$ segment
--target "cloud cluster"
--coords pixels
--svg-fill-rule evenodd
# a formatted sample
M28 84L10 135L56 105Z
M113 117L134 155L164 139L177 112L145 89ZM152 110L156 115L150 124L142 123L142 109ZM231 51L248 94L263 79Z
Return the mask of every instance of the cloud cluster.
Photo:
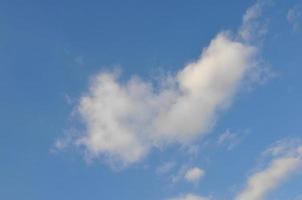
M262 154L263 158L268 163L262 168L257 170L249 176L245 185L239 193L232 199L237 200L264 200L268 198L269 193L275 189L294 174L298 172L302 169L302 141L298 139L287 139L285 140L281 140L277 142L269 148ZM199 196L189 193L171 200L185 200L214 199L212 198ZM197 177L203 173L197 173L198 169L192 168L187 170L185 174L186 179L187 175L193 179Z
M200 137L208 133L214 125L219 113L227 108L231 103L234 96L240 87L241 81L251 73L257 81L262 81L261 74L266 71L257 67L255 58L258 48L251 43L266 33L266 26L258 20L267 1L258 1L253 6L249 8L243 17L243 21L234 37L226 32L219 33L202 52L199 58L185 66L173 75L163 77L158 84L135 76L126 81L121 80L121 73L118 71L100 72L93 77L88 91L82 96L76 109L83 123L85 129L75 142L79 146L84 147L90 157L102 157L113 164L119 163L124 166L137 162L149 153L151 149L173 144L187 144L192 142L196 137ZM233 199L238 200L262 200L292 174L302 168L302 143L283 141L272 147L264 153L270 157L270 163L263 169L256 172L249 176L245 187ZM197 167L179 171L180 176L190 182L198 182L204 174L203 170ZM169 200L209 200L210 198L189 193ZM218 144L235 141L238 136L228 131L220 136ZM297 22L297 18L301 16L299 10L291 9L288 13L287 20L294 26ZM175 163L167 163L158 169L158 173L166 173L174 167ZM56 142L58 148L66 147L66 140ZM68 142L73 139L68 138ZM173 178L177 180L178 176Z
M291 141L283 141L278 143L265 152L265 154L270 154L272 158L268 166L262 170L258 171L253 174L248 178L246 187L239 193L235 200L264 200L267 194L271 191L277 187L290 176L302 168L302 145L298 143Z

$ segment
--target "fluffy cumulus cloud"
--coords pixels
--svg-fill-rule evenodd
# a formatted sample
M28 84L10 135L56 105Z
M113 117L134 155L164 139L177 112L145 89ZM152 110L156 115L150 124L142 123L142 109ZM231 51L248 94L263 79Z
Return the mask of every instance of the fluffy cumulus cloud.
M210 200L210 198L197 195L193 194L189 194L191 193L187 194L174 198L168 200Z
M199 181L205 173L204 170L198 167L195 167L188 169L185 174L185 179L190 182L194 183Z
M250 43L249 36L253 35L254 25L260 14L262 3L253 7L246 14L239 32L234 34L222 32L217 35L202 52L199 58L185 66L173 75L164 77L157 83L144 80L139 77L131 77L128 81L120 80L121 73L116 71L100 72L94 76L87 92L80 98L80 102L76 109L83 123L85 129L79 137L73 142L84 148L86 153L92 158L101 156L111 163L118 163L125 166L139 161L153 148L161 147L171 144L187 144L191 142L197 137L201 137L208 133L213 126L219 113L229 106L242 81L255 71L255 55L258 49Z
M268 194L270 192L277 187L290 176L302 168L302 145L298 143L291 141L282 141L277 144L264 153L272 155L272 159L267 167L261 170L254 173L248 178L246 187L239 193L235 200L263 200Z
M118 72L101 72L95 76L87 94L82 96L78 108L79 113L86 127L86 131L77 142L86 147L89 153L94 156L103 155L111 160L118 161L128 164L138 161L149 152L150 148L173 143L187 143L196 137L206 134L213 124L218 112L226 108L237 90L240 82L246 74L251 64L255 52L255 48L234 40L225 33L220 33L214 38L196 61L188 64L173 76L164 78L159 87L155 87L151 82L147 82L138 77L132 77L128 82L120 82Z

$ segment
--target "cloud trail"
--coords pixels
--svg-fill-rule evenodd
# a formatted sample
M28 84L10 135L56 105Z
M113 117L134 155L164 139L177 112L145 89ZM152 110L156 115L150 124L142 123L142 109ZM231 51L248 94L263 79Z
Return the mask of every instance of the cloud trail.
M302 145L298 145L293 143L282 142L271 148L267 152L273 157L269 165L264 169L256 172L249 177L247 181L246 187L236 196L235 200L263 200L270 192L276 188L286 180L293 174L302 168Z

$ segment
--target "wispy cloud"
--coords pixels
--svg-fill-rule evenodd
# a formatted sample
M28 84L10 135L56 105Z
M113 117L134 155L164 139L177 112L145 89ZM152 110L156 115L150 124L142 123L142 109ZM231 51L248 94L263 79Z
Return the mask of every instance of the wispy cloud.
M234 200L263 200L268 194L270 192L279 186L279 185L293 174L302 168L302 145L295 142L282 141L278 143L265 152L266 155L269 154L272 156L270 163L267 167L254 173L248 178L246 186L237 196Z
M220 135L217 140L217 145L220 146L225 146L227 150L231 150L232 149L237 145L239 144L242 138L237 134L233 132L232 132L228 129Z
M298 139L285 139L277 142L264 151L261 156L263 162L266 163L261 163L263 167L253 172L247 179L245 186L238 193L233 199L236 200L264 200L268 198L269 193L274 191L278 187L285 181L287 180L293 175L298 172L302 169L302 141ZM200 178L204 173L202 169L194 167L183 167L176 176L178 181L182 177L189 181L189 180L196 181L198 176ZM187 193L171 200L177 199L176 200L201 198L210 199L217 199L214 197L205 197Z
M244 15L242 20L242 24L239 29L238 34L243 40L250 42L254 42L255 40L260 38L264 36L267 32L267 23L262 19L263 10L267 8L267 6L271 4L271 0L258 0L257 2L250 7L249 7Z
M170 162L166 162L157 167L156 172L158 174L165 174L169 172L175 167L176 167L176 163L172 161L168 161Z
M289 10L286 17L287 17L288 22L292 27L293 31L298 31L300 29L302 18L302 7L301 5L297 5L292 8L290 9Z

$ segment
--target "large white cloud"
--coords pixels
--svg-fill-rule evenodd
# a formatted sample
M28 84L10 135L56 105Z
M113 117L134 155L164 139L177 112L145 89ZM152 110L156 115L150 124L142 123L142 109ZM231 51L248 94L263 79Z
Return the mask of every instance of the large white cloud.
M267 194L277 187L291 175L298 170L302 168L302 145L298 145L293 142L282 142L271 148L265 153L270 153L273 157L269 165L265 169L258 171L253 174L248 178L246 187L238 194L235 200L264 200Z
M102 72L95 76L87 94L82 96L78 109L86 127L86 131L77 142L86 147L89 153L94 156L104 155L112 161L121 161L125 164L129 164L139 160L153 147L173 143L188 143L194 138L208 132L215 120L218 111L225 109L229 104L243 78L252 64L252 59L255 53L254 48L234 40L224 33L220 33L215 37L197 60L187 65L174 76L164 78L158 89L151 82L147 82L137 77L132 77L128 82L120 82L118 72Z
M260 15L262 4L258 3L249 9L243 18L243 22L238 32L232 35L223 31L217 35L202 52L201 56L193 62L186 65L172 76L166 76L157 83L145 80L136 76L131 78L127 81L120 81L120 73L115 71L107 72L101 72L95 75L87 92L81 98L76 110L82 120L86 130L76 139L75 143L85 148L88 155L93 158L101 156L110 162L125 165L131 164L140 160L153 148L160 147L171 144L188 144L196 138L207 134L215 123L218 114L229 106L243 79L257 71L255 56L257 48L251 45L250 36L257 33L253 31L255 22ZM242 33L248 33L248 37Z

